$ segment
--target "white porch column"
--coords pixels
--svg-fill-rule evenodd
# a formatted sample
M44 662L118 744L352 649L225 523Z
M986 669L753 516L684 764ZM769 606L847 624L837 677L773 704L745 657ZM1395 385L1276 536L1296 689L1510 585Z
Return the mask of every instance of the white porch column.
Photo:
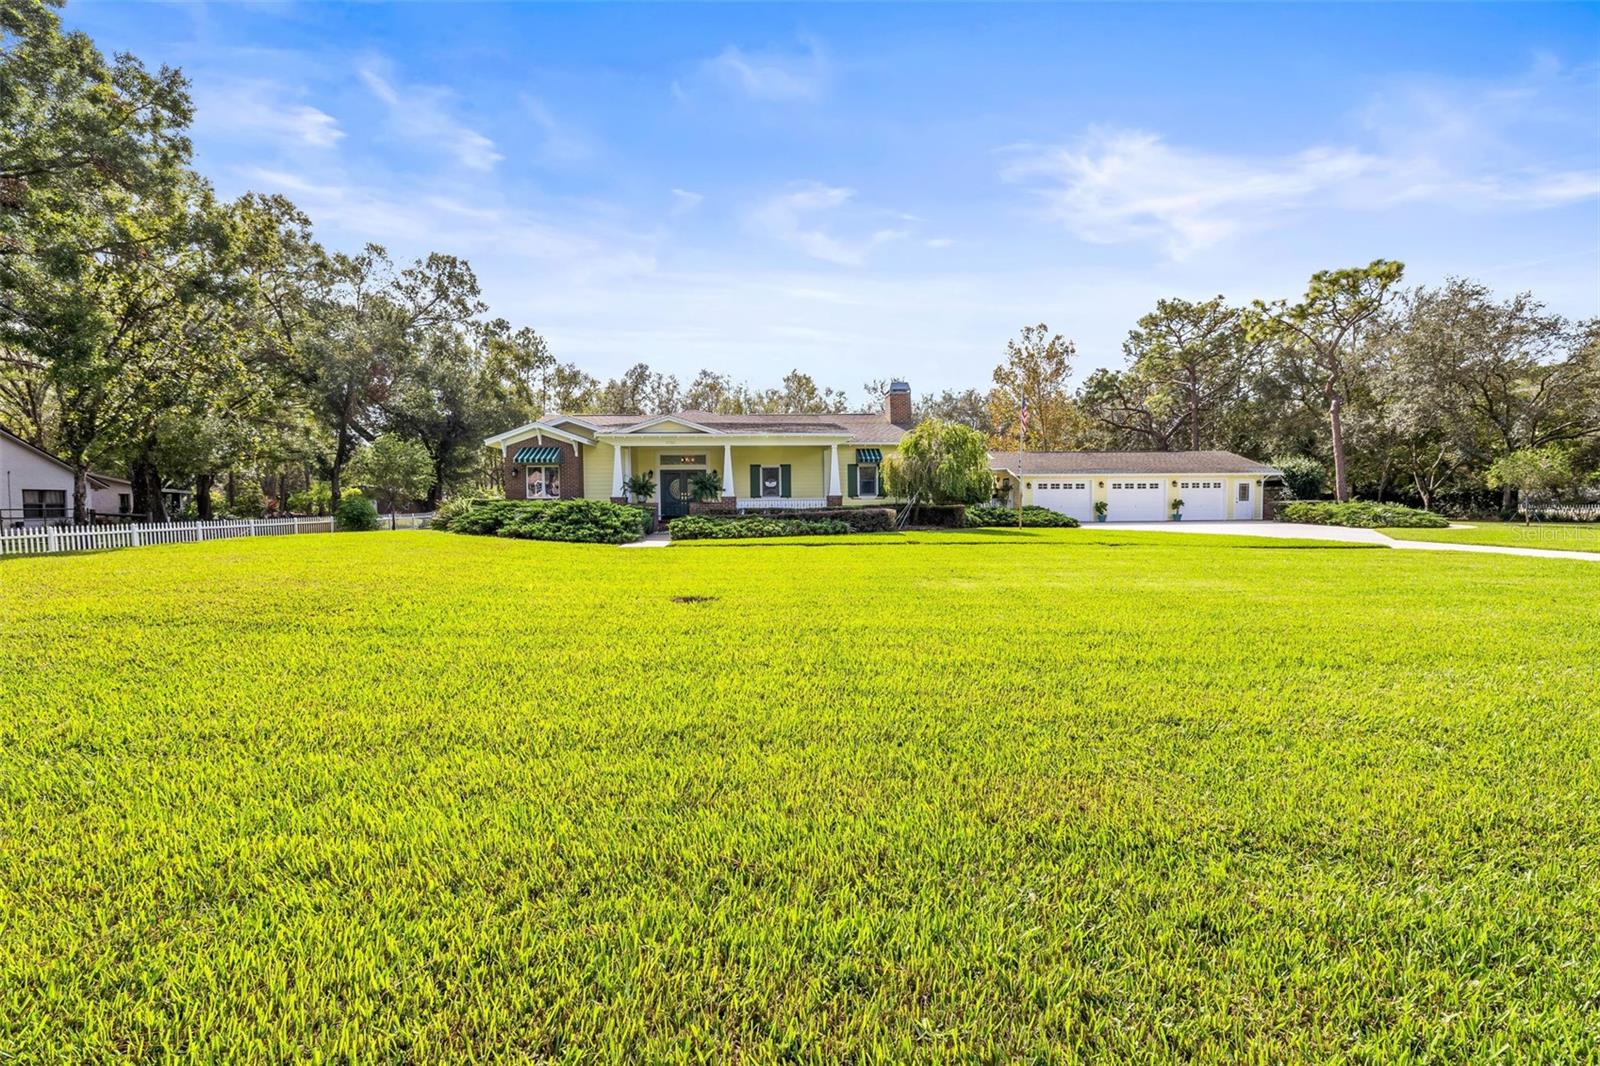
M724 450L722 480L723 486L722 495L725 499L736 497L731 443L724 443Z
M621 447L613 443L613 498L621 498L625 496L623 465L623 452Z
M625 478L633 476L631 458L631 449L623 449L623 472Z
M842 497L842 492L840 478L839 451L837 443L830 445L830 470L827 496L832 497Z

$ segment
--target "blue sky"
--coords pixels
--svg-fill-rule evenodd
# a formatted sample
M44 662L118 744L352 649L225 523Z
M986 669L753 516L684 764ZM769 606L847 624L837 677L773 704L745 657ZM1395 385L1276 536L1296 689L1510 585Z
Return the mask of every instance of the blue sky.
M1474 276L1505 292L1528 288L1570 316L1600 315L1600 5L763 6L219 3L74 3L63 14L103 47L182 67L194 82L196 162L222 192L280 191L302 205L332 248L382 242L398 257L448 250L473 262L495 314L543 331L559 356L606 376L642 360L686 378L705 366L766 386L795 366L857 394L866 378L907 376L918 390L985 385L1006 341L1024 324L1042 321L1078 342L1080 371L1119 363L1122 336L1162 296L1252 298L1296 295L1313 269L1399 257L1415 282Z

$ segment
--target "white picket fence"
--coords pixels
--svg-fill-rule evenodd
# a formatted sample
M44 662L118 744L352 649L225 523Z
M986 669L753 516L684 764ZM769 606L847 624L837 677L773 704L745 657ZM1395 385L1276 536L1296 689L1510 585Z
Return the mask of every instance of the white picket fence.
M0 530L0 556L27 555L137 547L160 544L190 543L246 537L333 532L334 520L330 517L252 519L87 526L69 526ZM393 516L392 528L416 529L427 528L433 514ZM391 528L391 516L380 517L380 528Z

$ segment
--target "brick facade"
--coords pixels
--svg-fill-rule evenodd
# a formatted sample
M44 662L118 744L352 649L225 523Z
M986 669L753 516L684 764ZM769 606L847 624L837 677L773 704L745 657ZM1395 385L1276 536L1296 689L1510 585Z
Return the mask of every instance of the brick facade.
M544 444L560 448L560 495L563 500L581 498L583 494L583 464L581 451L577 445L546 438ZM522 448L538 444L536 438L507 445L503 468L505 494L507 499L526 499L526 465L514 461L515 454Z

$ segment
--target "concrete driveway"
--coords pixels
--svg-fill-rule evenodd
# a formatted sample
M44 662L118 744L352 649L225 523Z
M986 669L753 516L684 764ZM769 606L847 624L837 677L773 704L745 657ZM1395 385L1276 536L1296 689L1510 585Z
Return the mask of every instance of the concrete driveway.
M1437 551L1508 555L1600 562L1600 553L1440 542L1400 540L1385 536L1379 530L1268 521L1210 522L1181 522L1094 524L1093 528L1130 531L1249 536L1268 538L1301 539L1362 544L1404 550Z

